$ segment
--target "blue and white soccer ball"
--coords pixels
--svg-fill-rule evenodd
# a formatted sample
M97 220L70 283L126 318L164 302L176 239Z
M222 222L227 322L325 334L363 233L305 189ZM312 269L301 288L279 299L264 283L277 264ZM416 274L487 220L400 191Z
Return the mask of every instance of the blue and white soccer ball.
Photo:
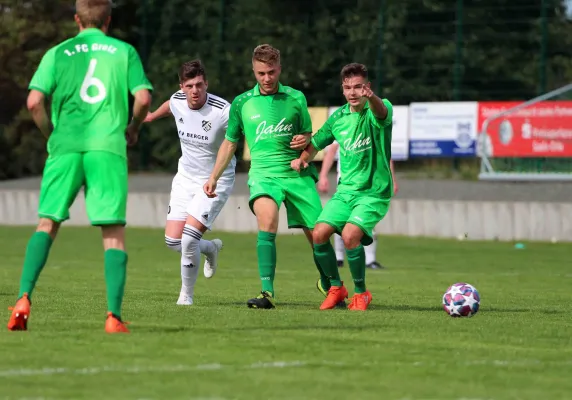
M480 295L475 287L467 283L455 283L449 287L443 296L443 308L447 314L453 317L472 317L478 312L480 305Z

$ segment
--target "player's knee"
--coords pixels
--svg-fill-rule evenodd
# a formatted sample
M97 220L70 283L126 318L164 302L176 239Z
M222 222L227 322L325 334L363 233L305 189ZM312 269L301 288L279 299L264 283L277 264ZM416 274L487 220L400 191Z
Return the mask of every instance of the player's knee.
M261 197L256 199L253 206L254 212L256 216L259 230L267 232L275 233L277 232L279 215L277 206L275 202L271 198L265 197Z
M269 211L260 212L256 215L258 224L258 227L260 231L275 233L277 232L278 224L278 215L275 215L271 210L267 210Z
M325 224L317 224L314 229L312 234L313 238L313 243L316 244L322 244L327 242L330 238L333 232L332 233L333 230L329 225Z
M196 253L200 252L199 245L202 234L199 230L188 226L185 226L181 240L181 251L183 255L188 258L192 258Z
M48 233L53 240L56 236L60 226L60 223L57 222L47 218L41 218L39 221L36 231L39 232L43 232Z
M361 230L355 229L345 229L342 233L342 240L346 249L354 249L360 245L363 234Z
M165 236L165 243L168 248L176 252L180 252L181 250L181 238L174 238L167 236Z

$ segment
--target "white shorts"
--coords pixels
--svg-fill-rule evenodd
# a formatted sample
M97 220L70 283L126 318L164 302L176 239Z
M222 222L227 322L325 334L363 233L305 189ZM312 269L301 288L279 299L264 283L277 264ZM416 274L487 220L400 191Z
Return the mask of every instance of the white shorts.
M216 192L218 197L212 198L208 198L203 191L203 186L205 182L198 182L177 173L173 180L167 216L167 220L185 221L188 216L192 216L210 230L214 221L222 209L232 192L234 184L234 180L218 180Z

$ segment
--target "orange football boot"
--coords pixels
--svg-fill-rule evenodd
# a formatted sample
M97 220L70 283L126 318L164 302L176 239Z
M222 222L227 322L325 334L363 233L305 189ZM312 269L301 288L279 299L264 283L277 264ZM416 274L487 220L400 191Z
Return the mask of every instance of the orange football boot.
M366 292L357 294L359 293L354 294L348 307L348 309L358 311L366 311L368 307L372 300L371 292L368 289Z
M344 299L348 297L348 292L344 285L340 286L331 286L329 290L328 289L328 294L326 298L320 307L320 310L324 310L331 309L335 308L337 304L344 301Z
M105 326L105 329L106 333L130 333L130 332L126 326L127 322L124 322L110 312L107 313L107 318Z
M12 313L7 326L10 331L27 331L27 324L30 313L31 304L28 298L28 294L24 292L24 295L17 301L15 306L11 308Z

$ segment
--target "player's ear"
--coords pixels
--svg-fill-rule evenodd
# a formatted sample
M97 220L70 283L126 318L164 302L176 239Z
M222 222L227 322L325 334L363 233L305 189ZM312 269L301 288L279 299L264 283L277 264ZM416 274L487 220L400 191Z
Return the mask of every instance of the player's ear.
M76 23L79 29L82 29L83 27L80 20L79 16L76 13L74 16L74 20Z
M107 31L109 28L111 21L111 15L109 15L106 19L104 26L105 27L105 31Z

